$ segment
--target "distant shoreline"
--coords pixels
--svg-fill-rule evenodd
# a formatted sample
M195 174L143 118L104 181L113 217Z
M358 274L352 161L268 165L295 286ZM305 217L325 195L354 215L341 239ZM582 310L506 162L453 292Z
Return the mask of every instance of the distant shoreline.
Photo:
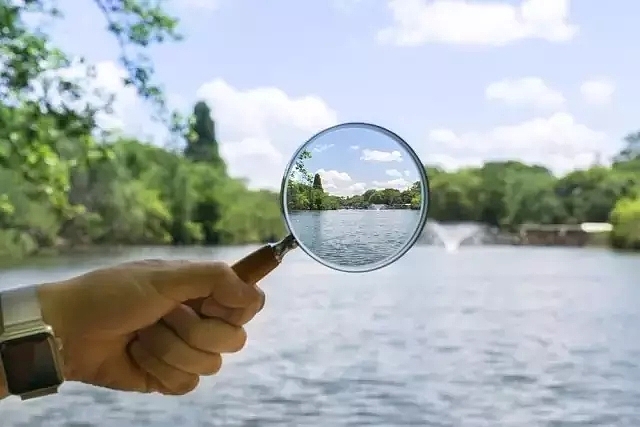
M294 208L287 209L291 212L321 211L343 211L348 210L367 211L390 210L420 210L420 207L406 206L386 206L379 209L374 208L370 207L341 207L322 209L292 209Z
M0 269L11 268L27 263L31 263L34 259L53 260L60 257L79 255L84 256L116 254L133 250L137 248L142 249L153 247L167 247L184 248L188 247L209 248L251 246L274 242L283 237L273 235L268 239L214 245L198 244L179 245L173 244L147 244L143 243L127 244L121 244L71 243L60 238L56 245L32 253L22 258L0 257ZM609 233L582 233L575 231L571 233L560 233L552 231L538 232L536 237L529 235L527 239L517 233L499 229L493 237L493 241L482 243L482 245L491 246L499 245L508 246L553 247L599 247L612 249L609 240ZM325 210L296 210L291 213L312 212L321 212ZM372 211L372 209L344 208L346 210ZM407 210L401 208L388 210ZM446 221L439 224L448 225ZM459 222L449 222L449 224L454 224Z

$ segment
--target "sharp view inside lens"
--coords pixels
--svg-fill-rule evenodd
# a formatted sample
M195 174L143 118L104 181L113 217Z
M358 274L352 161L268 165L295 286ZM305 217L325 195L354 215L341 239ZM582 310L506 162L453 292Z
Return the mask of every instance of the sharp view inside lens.
M386 134L372 128L354 127L335 130L323 135L307 144L295 161L289 174L285 200L290 226L300 244L327 264L354 270L363 269L383 263L395 257L406 245L419 225L422 205L420 173L418 167L402 144Z

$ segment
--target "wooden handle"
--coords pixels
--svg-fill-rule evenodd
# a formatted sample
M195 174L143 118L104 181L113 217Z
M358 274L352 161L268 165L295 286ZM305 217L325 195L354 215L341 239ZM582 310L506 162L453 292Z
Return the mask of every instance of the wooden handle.
M232 267L238 276L245 282L254 285L265 277L279 265L279 262L272 246L267 244L238 261Z
M245 282L251 285L254 285L261 280L278 266L279 262L272 246L267 244L238 261L232 267L236 274ZM201 313L201 308L204 298L187 301L187 304L193 308L197 313Z

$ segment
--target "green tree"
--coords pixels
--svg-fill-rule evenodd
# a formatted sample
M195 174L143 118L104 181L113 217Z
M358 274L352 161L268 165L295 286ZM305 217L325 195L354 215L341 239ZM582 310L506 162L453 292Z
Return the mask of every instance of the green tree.
M293 173L294 173L295 178L307 184L311 184L313 179L313 175L309 172L305 164L305 160L312 158L311 152L307 150L303 150L298 157L295 162L294 169Z
M215 135L215 125L211 115L211 110L205 102L199 101L194 105L191 129L185 147L184 154L186 158L206 165L212 171L202 171L198 174L199 180L198 189L201 198L195 206L193 220L200 225L203 233L204 242L208 244L217 244L222 240L217 228L217 224L221 217L221 202L217 194L219 185L223 185L222 180L226 175L226 164L220 155L218 142Z
M625 145L623 149L617 155L614 160L619 163L627 162L635 160L640 159L640 131L636 131L627 135L624 139Z
M317 190L324 191L323 189L321 177L317 172L314 176L313 181L312 187Z
M207 106L202 103L194 107L194 117L189 123L170 111L145 52L155 44L178 40L177 21L166 13L159 4L140 0L106 2L99 0L93 1L104 15L107 29L115 38L121 48L120 64L128 71L124 83L135 88L154 108L154 118L166 124L177 142L194 142L206 148L198 161L191 161L178 153L113 134L96 126L96 115L110 107L110 99L104 98L101 104L88 104L84 82L92 78L92 69L80 80L68 80L64 71L73 64L65 53L53 46L44 28L33 28L26 24L26 15L53 18L60 16L54 3L36 0L15 3L0 0L0 53L4 61L0 74L0 254L16 258L49 248L94 244L161 244L236 243L264 241L284 233L276 193L249 190L245 182L229 177L218 150L214 126Z
M219 145L215 133L215 124L211 116L211 110L205 102L200 101L195 104L193 111L193 116L190 134L185 147L184 153L186 157L194 161L205 162L216 167L226 170L226 165L219 152Z

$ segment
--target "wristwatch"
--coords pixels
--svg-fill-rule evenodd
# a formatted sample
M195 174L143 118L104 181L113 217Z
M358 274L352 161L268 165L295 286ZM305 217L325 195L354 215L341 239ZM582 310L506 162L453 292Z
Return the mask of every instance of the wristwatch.
M0 292L0 364L3 372L7 390L9 394L19 396L23 400L57 393L59 387L64 380L62 370L61 343L55 336L52 327L43 321L41 309L36 287L28 287Z

